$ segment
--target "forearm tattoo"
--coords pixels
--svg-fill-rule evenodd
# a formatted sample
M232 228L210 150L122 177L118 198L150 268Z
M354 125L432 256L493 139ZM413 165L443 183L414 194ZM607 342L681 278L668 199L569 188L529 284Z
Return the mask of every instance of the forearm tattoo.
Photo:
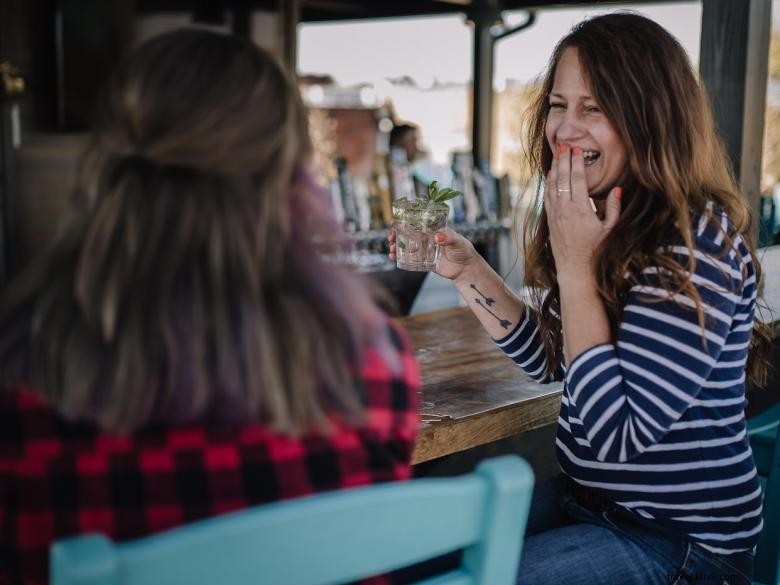
M485 296L473 283L469 286L478 293L479 297L474 298L475 303L484 309L498 321L500 326L505 329L508 329L511 324L511 322L496 315L489 307L495 303L495 299Z

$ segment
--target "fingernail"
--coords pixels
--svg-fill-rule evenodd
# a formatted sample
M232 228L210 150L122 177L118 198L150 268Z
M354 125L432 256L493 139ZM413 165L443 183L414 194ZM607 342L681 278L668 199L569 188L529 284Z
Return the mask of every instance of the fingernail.
M622 197L622 188L620 187L616 187L615 194L616 199L620 200Z
M563 154L567 152L569 148L569 144L565 143L561 145L561 154Z
M446 239L444 234L437 234L436 233L435 238L436 243L441 244L445 242L445 238Z
M582 149L579 147L575 147L571 150L574 155L578 155L582 153Z

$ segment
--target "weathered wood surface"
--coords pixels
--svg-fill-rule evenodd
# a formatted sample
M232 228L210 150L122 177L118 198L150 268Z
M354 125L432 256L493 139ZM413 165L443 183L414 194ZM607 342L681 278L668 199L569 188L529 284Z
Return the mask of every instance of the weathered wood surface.
M554 422L558 415L562 383L542 385L532 380L496 347L468 308L455 308L407 317L400 320L410 336L416 357L420 365L422 380L422 423L412 462L419 463L504 438ZM431 418L442 418L436 421L425 421Z
M760 290L762 300L759 304L759 318L774 324L775 334L775 340L780 339L780 246L765 247L758 250L758 257L762 267L762 284Z

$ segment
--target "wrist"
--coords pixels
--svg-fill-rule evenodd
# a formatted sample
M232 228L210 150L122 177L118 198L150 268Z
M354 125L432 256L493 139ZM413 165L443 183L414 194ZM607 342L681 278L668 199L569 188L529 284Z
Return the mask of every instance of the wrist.
M461 271L453 280L454 284L459 288L466 287L467 289L470 284L482 280L480 275L484 273L484 269L487 265L484 259L479 254L475 254L474 258L469 263L465 265Z
M596 288L596 280L594 272L590 267L579 267L575 269L569 269L561 271L557 274L557 280L560 290L566 290L576 288L581 289L585 287L592 288Z

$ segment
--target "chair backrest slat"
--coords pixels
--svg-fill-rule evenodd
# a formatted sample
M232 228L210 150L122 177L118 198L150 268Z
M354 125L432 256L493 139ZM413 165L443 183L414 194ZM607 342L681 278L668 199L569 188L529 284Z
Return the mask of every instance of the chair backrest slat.
M145 585L151 582L194 585L218 582L235 585L264 582L280 585L319 585L348 582L415 563L463 548L464 552L462 569L433 580L438 585L465 585L471 583L507 584L514 583L534 477L527 463L517 457L509 456L483 462L473 474L455 478L417 480L321 494L301 499L270 504L194 523L168 532L116 545L96 535L61 541L52 548L52 585L116 585Z

